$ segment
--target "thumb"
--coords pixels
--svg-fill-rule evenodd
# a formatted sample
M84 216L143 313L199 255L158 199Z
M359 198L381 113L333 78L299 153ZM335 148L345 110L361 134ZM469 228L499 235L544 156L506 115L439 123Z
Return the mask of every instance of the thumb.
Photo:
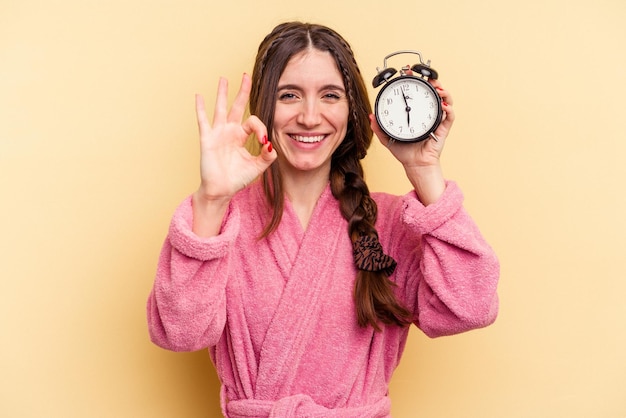
M261 149L261 153L256 157L256 163L258 168L260 172L264 172L277 158L277 152L273 148L272 142L268 142L267 144L263 145Z

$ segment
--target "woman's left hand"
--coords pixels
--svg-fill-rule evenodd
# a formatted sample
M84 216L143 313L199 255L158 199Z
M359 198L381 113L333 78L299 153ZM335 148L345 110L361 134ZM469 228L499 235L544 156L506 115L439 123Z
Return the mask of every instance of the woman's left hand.
M446 185L440 162L440 158L446 139L454 121L455 115L452 106L452 98L448 91L443 88L438 80L428 80L438 93L442 100L443 113L442 120L434 133L437 140L431 138L415 143L409 143L397 141L393 141L383 132L378 124L374 115L370 115L371 128L384 146L388 148L395 158L402 163L408 178L413 186L418 198L425 206L437 201L444 192Z
M432 137L417 143L407 143L396 141L391 141L389 137L382 131L374 116L370 115L371 128L384 146L388 148L390 151L405 167L420 167L438 165L441 154L447 137L455 118L454 111L452 105L452 98L449 92L443 88L439 80L429 80L429 83L435 88L442 100L443 114L442 121L434 132L437 142Z

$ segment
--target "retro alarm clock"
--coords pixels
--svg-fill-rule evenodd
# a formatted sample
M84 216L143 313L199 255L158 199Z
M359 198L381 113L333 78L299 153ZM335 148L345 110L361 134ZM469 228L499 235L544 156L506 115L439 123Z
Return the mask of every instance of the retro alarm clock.
M372 82L374 89L383 85L376 98L374 109L374 113L379 126L392 140L403 142L417 142L422 141L430 137L437 141L434 132L440 124L443 114L442 102L440 97L427 79L437 79L438 75L436 71L430 67L430 61L424 63L420 52L409 50L401 50L385 56L383 69L376 68L378 73L374 78ZM420 62L412 66L404 66L397 77L392 77L397 73L396 69L387 67L387 59L400 54L417 54Z

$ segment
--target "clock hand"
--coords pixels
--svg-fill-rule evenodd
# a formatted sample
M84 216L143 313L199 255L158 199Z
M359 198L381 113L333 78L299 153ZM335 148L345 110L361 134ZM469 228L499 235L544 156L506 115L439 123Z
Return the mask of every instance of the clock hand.
M410 112L411 108L408 104L407 100L407 96L405 95L403 91L401 91L404 101L406 106L405 109L407 113L407 125L411 126L410 125Z

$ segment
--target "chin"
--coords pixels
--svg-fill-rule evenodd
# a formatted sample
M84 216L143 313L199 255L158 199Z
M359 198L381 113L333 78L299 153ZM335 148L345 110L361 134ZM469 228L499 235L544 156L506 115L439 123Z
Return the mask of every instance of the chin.
M326 165L330 168L330 164L325 164L325 161L304 161L300 161L288 162L288 164L292 169L303 172L308 172L317 171Z

